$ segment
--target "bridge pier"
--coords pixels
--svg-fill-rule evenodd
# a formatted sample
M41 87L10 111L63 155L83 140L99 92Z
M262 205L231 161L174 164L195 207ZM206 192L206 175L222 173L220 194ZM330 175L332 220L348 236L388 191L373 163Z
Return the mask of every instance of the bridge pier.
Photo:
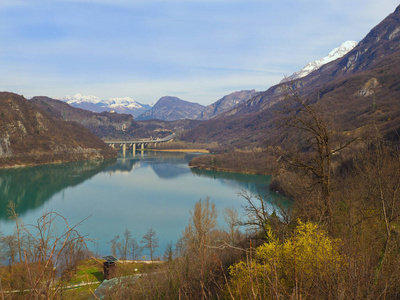
M123 154L122 152L124 159L126 156L126 144L124 144L126 143L122 144L122 150Z
M133 141L106 141L104 142L110 145L110 147L111 147L115 149L117 144L119 149L123 150L122 151L122 155L125 159L126 153L127 148L128 146L128 151L132 150L132 155L135 155L136 151L136 150L140 150L142 155L144 150L149 144L153 144L153 146L151 147L157 148L158 144L161 143L167 142L172 140L176 135L174 133L164 138L158 139L154 139L152 138ZM133 147L130 150L129 147Z

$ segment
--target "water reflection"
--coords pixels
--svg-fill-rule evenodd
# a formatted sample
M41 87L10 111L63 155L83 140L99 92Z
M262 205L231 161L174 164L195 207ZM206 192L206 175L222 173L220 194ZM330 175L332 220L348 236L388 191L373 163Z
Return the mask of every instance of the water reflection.
M160 152L141 152L137 155L106 162L82 162L0 171L0 231L9 235L13 230L13 224L7 219L6 207L10 199L17 203L17 211L26 224L33 224L46 211L54 210L64 216L70 224L76 224L86 219L79 227L79 233L94 239L97 244L91 250L103 255L108 255L110 246L108 242L118 234L122 234L128 228L139 241L148 228L152 228L158 233L160 249L157 255L161 255L168 242L177 240L189 221L190 213L196 201L210 197L220 213L219 224L223 226L222 210L227 207L233 207L240 211L245 201L237 194L242 190L255 194L269 193L268 186L271 180L270 176L260 176L189 169L188 162L197 154ZM270 192L271 197L275 194Z
M103 172L107 172L111 174L116 173L129 173L133 171L134 169L139 168L141 164L141 159L125 158L123 159L118 159L116 163L113 165L105 169Z
M54 195L68 187L76 186L84 182L106 168L115 163L115 159L110 161L93 161L75 162L57 165L49 165L21 168L0 170L0 208L0 219L7 219L7 207L12 200L16 205L16 211L21 217L28 211L40 207Z
M108 172L111 174L119 172L126 172L128 173L133 171L138 168L150 166L157 176L162 179L172 179L186 174L190 174L190 170L187 165L190 160L198 154L174 152L160 152L154 151L148 152L140 151L135 155L130 155L119 159L115 165L108 168L103 172Z
M270 184L273 176L261 175L256 175L235 173L196 169L192 168L191 171L194 175L201 177L213 178L213 179L221 182L225 185L230 186L234 189L238 190L240 193L243 192L248 194L252 196L260 196L266 201L270 203L271 205L269 209L272 213L272 210L277 209L278 211L281 209L289 209L292 205L291 200L269 189ZM278 208L276 204L280 204Z
M271 181L271 176L256 176L248 174L244 174L227 172L221 172L191 168L192 174L202 177L212 178L220 181L235 188L243 189L248 191L255 195L262 195L269 194L269 185Z

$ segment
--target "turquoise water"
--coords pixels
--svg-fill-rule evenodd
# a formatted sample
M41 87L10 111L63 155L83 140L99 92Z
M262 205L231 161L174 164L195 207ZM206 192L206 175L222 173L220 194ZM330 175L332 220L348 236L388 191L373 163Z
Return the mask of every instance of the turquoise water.
M269 193L268 188L271 178L267 176L249 175L189 169L188 162L197 154L157 152L145 152L132 157L104 162L80 162L5 170L0 170L0 231L4 234L12 233L14 226L7 216L7 206L10 201L15 202L17 212L25 224L36 224L36 220L46 212L54 211L66 217L70 225L83 221L78 228L79 233L93 239L96 243L89 243L89 248L94 252L101 255L110 255L110 240L118 234L122 236L125 229L129 229L138 243L148 229L152 228L156 231L160 246L156 254L162 256L167 243L177 241L190 219L190 213L196 201L208 197L214 202L219 213L219 225L223 227L223 210L228 207L234 207L241 214L245 200L237 194L243 190L256 194Z

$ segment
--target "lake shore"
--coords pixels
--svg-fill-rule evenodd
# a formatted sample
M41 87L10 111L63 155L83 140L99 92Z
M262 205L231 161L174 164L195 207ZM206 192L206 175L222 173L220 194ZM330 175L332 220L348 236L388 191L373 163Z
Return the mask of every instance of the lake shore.
M275 173L278 167L275 159L265 150L258 150L254 151L238 151L221 154L217 154L195 157L189 163L189 168L196 168L206 170L241 173L246 174L271 175Z
M177 152L194 153L202 153L206 154L210 153L210 151L206 149L148 149L152 151L167 152Z
M24 154L20 154L12 156L6 157L0 157L0 169L10 169L30 167L45 165L55 165L67 163L71 162L86 161L103 161L117 158L117 152L106 149L106 151L97 149L88 149L92 151L85 151L85 149L80 151L74 151L62 153L49 153L41 152L43 153Z

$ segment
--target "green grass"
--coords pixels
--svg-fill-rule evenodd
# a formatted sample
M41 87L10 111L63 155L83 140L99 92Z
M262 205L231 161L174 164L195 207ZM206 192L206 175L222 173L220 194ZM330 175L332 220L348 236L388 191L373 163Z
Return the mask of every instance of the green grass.
M70 282L71 284L75 284L83 282L93 282L97 281L102 282L104 279L103 270L103 266L101 262L94 260L87 260L80 262L76 274L72 277Z

